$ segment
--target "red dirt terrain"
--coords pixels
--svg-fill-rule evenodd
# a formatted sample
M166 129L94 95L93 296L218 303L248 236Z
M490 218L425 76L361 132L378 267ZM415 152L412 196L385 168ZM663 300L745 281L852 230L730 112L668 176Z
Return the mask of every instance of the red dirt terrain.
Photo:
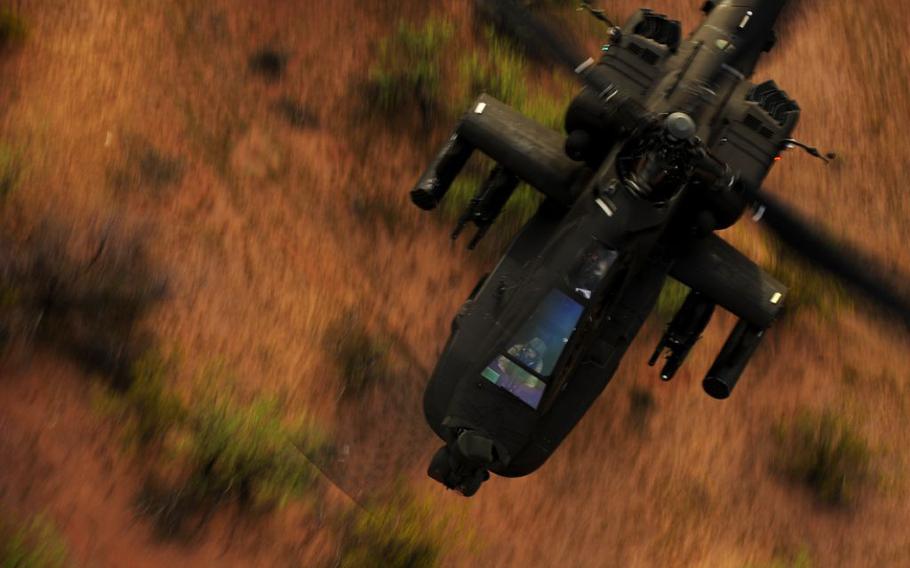
M432 14L452 20L457 38L449 49L468 49L477 42L470 2L293 1L241 2L234 0L140 3L117 0L25 0L14 4L29 28L24 43L0 57L0 142L16 149L24 166L15 189L0 206L4 232L23 238L48 217L59 220L90 241L112 221L140 232L168 284L167 297L142 324L181 362L169 385L189 400L201 369L214 363L230 367L239 393L279 396L290 414L308 411L331 433L340 452L321 465L326 496L320 508L293 503L278 512L252 517L224 507L190 543L161 540L135 503L152 463L123 447L121 427L96 407L103 381L43 345L18 350L0 363L0 512L20 520L43 514L56 526L75 566L332 566L340 556L343 512L401 482L433 504L436 514L470 526L470 548L444 551L444 566L806 566L910 566L910 443L906 333L847 301L834 311L802 309L775 326L732 398L722 403L706 397L698 385L733 321L719 317L674 381L663 384L645 363L661 329L656 319L647 325L604 395L545 467L527 479L492 479L470 501L446 491L423 474L437 441L421 420L421 389L446 337L449 320L488 262L449 245L446 227L410 207L406 194L449 125L423 127L417 108L405 108L395 122L371 114L362 88L381 41L402 20L420 22ZM901 119L910 113L910 56L905 43L910 16L886 1L804 0L792 4L780 27L780 41L755 75L774 78L804 109L797 137L838 152L840 160L828 168L798 153L788 154L770 175L767 186L839 237L870 251L895 273L910 274L910 203L903 195L910 137ZM847 507L822 504L806 487L779 474L777 428L804 412L834 412L870 446L870 474ZM342 377L326 337L351 313L391 346L389 376L359 397L341 396ZM765 265L773 260L753 222L746 220L726 237ZM647 6L695 25L702 1L652 1ZM281 71L257 70L250 57L266 47L281 56ZM616 20L624 20L640 3L627 0L600 2ZM644 417L632 401L644 391L654 403Z

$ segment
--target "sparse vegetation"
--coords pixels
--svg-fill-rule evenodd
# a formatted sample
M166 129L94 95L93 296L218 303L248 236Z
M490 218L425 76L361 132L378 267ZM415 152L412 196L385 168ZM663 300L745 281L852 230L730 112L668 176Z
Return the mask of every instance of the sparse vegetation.
M522 226L534 213L542 201L542 197L536 191L522 183L509 200L499 217L482 242L480 250L490 254L497 254L508 244ZM484 183L486 173L480 174L484 166L492 167L488 160L483 160L481 166L467 171L455 180L441 205L444 219L448 223L454 224L469 205L471 200ZM465 229L472 235L472 225Z
M772 261L768 271L789 288L785 302L786 312L791 315L805 309L810 309L826 317L832 317L842 308L849 304L849 296L838 281L811 267L797 257L788 249L777 241L771 240L769 247L772 252Z
M510 105L521 108L528 96L527 81L527 65L524 57L492 29L488 28L486 32L487 54L473 53L464 56L460 64L461 79L467 90L467 97L455 112L463 111L479 94L484 92Z
M350 209L353 214L363 225L364 229L375 229L381 227L385 229L388 234L394 235L407 220L402 213L402 205L398 202L378 195L366 194L358 194L351 197L350 202Z
M109 182L117 191L130 191L143 190L158 192L169 186L179 183L183 177L184 171L182 162L177 158L164 155L147 141L140 139L134 139L127 142L123 166L109 172Z
M769 568L812 568L813 565L809 548L803 547L795 554L789 555L789 557L779 558L775 559L771 564Z
M804 484L824 503L835 505L846 505L852 502L861 484L869 477L871 450L861 435L853 429L845 419L830 411L817 415L803 411L792 422L779 424L774 431L777 444L776 466L789 478Z
M28 34L28 28L22 17L15 11L11 8L5 7L0 7L0 51L20 45L24 42Z
M252 72L271 82L277 81L281 79L284 73L288 59L286 55L272 48L263 48L254 53L249 60L249 66Z
M272 108L278 114L283 117L288 124L296 129L302 130L318 126L318 118L314 112L305 105L289 97L284 97L275 103Z
M354 516L346 536L340 565L345 568L385 567L390 568L407 568L416 567L427 568L439 565L447 540L457 535L462 539L466 537L462 531L446 531L445 522L432 505L415 497L399 487L393 495L368 511L358 511Z
M349 310L340 317L326 333L327 349L337 363L342 380L341 396L359 396L375 383L383 381L389 373L389 355L390 345L369 329L357 311Z
M450 22L437 18L429 18L421 27L402 20L394 34L382 40L379 46L376 64L370 69L366 95L374 107L387 113L398 109L403 106L416 103L420 109L424 119L429 119L430 112L440 107L439 98L442 74L442 61L446 45L453 37L453 28Z
M52 523L46 518L42 516L36 517L25 523L16 523L5 515L0 520L0 565L4 568L61 568L67 564L68 556L67 548L62 538Z
M561 130L564 114L574 89L572 84L562 79L557 79L558 95L542 89L530 77L531 69L524 55L508 40L489 27L485 31L485 52L466 54L459 64L459 85L464 94L450 110L454 115L463 112L478 95L486 93L508 104L529 117L555 130ZM534 213L542 202L541 195L523 183L516 191L484 240L480 250L490 254L497 253L510 242L517 232ZM442 204L445 221L452 224L459 218L485 180L492 166L489 160L475 158L455 181ZM531 84L535 85L534 90L527 87Z
M321 460L330 450L330 440L310 416L303 415L288 423L280 406L274 399L258 397L246 404L237 402L226 385L213 383L210 376L206 383L206 392L196 397L191 405L185 408L171 395L159 394L155 386L144 390L152 395L137 394L132 400L139 398L145 405L132 404L141 425L146 420L144 431L159 434L166 429L177 428L173 452L177 457L177 469L183 472L166 481L151 477L139 501L140 508L153 517L160 535L166 537L182 536L186 534L190 520L195 519L197 528L201 528L214 510L233 501L242 511L259 512L282 507L290 500L301 497L312 488L318 477L318 470L310 460ZM160 366L152 365L152 376L160 372ZM154 379L148 382L156 385L160 380Z
M113 414L126 424L126 440L128 444L145 448L151 444L162 443L169 433L185 424L188 412L179 397L167 388L167 382L175 367L174 361L166 359L155 350L149 350L133 366L129 387L123 395L111 397L110 405Z
M303 416L288 426L282 418L280 407L275 401L267 398L257 398L245 406L223 396L210 395L195 403L190 419L191 434L190 455L192 471L187 486L188 491L205 499L214 500L236 497L242 505L256 508L282 506L290 499L298 496L311 487L316 480L318 472L309 460L316 459L325 454L329 447L326 435L319 430L311 418Z
M562 76L554 75L555 93L541 88L539 79L531 77L531 68L525 56L506 38L500 35L490 27L485 30L486 53L472 53L464 56L460 64L461 83L466 91L465 97L452 112L458 113L463 112L477 96L484 92L508 104L527 116L555 130L562 130L565 111L577 87Z
M654 310L655 313L662 324L668 324L679 309L681 308L684 301L689 292L689 288L676 280L671 278L667 278L661 292Z
M0 285L3 301L0 305L0 328L6 329L11 339L24 343L36 342L58 350L91 370L106 374L118 388L126 389L129 385L130 369L138 357L148 346L148 339L139 331L139 323L147 312L164 296L164 281L146 254L143 242L134 234L126 234L110 224L85 258L77 257L72 230L54 222L47 222L36 229L28 239L17 241L11 239L0 255Z
M648 422L653 414L655 407L655 402L654 397L650 389L635 385L629 390L629 413L627 419L629 426L637 432L642 433L647 429Z

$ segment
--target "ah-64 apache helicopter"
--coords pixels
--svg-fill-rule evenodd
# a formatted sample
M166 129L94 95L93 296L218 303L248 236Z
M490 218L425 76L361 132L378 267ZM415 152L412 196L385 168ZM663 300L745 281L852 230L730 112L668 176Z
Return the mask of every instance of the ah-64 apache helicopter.
M478 228L471 247L484 235L522 180L546 197L540 207L515 238L494 270L479 282L452 322L451 335L425 390L424 409L428 423L445 444L432 459L428 475L469 497L491 473L511 477L527 475L543 464L602 392L655 303L668 275L691 289L667 328L651 360L652 365L668 351L660 378L671 380L719 305L739 318L702 384L707 394L718 399L728 397L765 333L786 301L787 288L714 233L735 223L748 207L790 248L909 323L910 305L849 252L841 250L760 187L773 164L784 150L798 146L824 161L834 158L791 138L801 110L774 82L749 82L759 57L775 45L774 27L786 0L728 0L704 2L705 22L686 40L677 21L642 8L621 28L612 25L600 60L585 59L514 0L493 0L488 5L504 26L572 69L585 86L565 113L566 137L531 120L490 96L481 95L465 114L451 137L410 194L415 205L433 210L476 149L497 163L460 219L453 238L470 222Z

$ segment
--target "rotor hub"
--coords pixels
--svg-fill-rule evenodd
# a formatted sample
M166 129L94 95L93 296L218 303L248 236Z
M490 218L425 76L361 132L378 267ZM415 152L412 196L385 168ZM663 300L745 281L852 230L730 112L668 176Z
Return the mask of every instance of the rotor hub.
M687 114L683 112L674 112L668 116L665 122L665 127L668 135L677 140L690 140L695 136L697 129L695 121Z

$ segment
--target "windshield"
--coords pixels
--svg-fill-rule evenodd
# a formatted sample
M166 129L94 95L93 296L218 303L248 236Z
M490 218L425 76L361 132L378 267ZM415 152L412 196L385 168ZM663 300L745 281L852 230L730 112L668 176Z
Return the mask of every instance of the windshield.
M610 268L618 256L617 252L594 240L582 250L557 288L550 290L525 323L506 345L505 351L491 361L481 374L485 379L508 391L533 408L538 407L553 373L565 349L578 326L586 306L602 285Z
M543 378L551 375L584 310L583 306L559 290L551 290L526 323L511 340L506 353L495 358L482 372L483 377L510 392L534 408L538 405L547 386Z

